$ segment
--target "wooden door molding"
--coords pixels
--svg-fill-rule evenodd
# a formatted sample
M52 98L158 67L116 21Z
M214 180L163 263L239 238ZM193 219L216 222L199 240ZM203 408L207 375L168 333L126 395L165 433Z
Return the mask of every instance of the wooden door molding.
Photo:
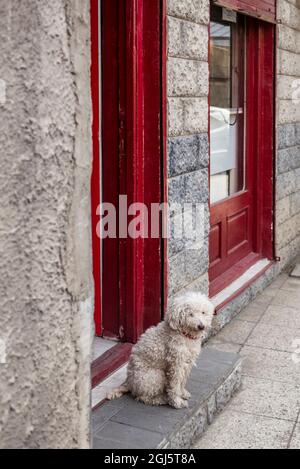
M145 203L148 207L152 203L160 203L165 201L164 181L166 177L166 145L163 140L166 134L164 113L165 105L164 79L165 41L166 9L164 0L155 2L151 0L118 0L118 7L121 11L119 21L119 54L124 54L119 59L119 135L115 137L119 144L119 195L127 195L129 206L133 203ZM164 303L164 291L166 283L164 276L166 260L164 254L165 245L162 239L133 239L129 238L118 241L119 271L119 297L118 326L114 325L112 335L116 335L122 341L135 342L143 331L161 320ZM100 201L99 180L99 140L95 136L99 134L99 118L97 114L99 107L99 72L95 70L97 66L96 58L92 62L92 87L94 110L93 132L94 136L94 167L92 187L93 214ZM94 267L96 304L95 315L98 335L103 332L101 321L101 282L99 241L94 237L97 218L93 216ZM97 34L96 20L92 18L92 54L99 56L99 51ZM98 0L91 0L91 13L99 18ZM103 271L103 290L109 288ZM108 111L108 103L103 112L103 120Z
M223 7L236 11L240 13L244 14L272 23L276 23L276 0L212 0L214 4Z

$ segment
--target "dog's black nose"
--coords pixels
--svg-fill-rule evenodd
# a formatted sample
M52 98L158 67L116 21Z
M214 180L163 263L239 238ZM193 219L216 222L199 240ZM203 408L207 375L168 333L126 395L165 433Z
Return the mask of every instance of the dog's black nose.
M204 324L203 326L202 324L198 326L198 330L201 331L203 331L205 329Z

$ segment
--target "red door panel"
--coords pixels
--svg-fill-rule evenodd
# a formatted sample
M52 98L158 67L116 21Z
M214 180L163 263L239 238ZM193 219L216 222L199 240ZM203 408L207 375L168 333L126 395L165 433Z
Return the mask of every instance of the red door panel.
M233 254L240 249L242 249L245 245L249 243L249 225L248 220L250 207L244 207L239 213L233 214L227 218L227 250L229 256Z
M210 234L210 257L211 267L215 266L217 263L221 261L222 255L222 223L220 222L213 226L212 226Z

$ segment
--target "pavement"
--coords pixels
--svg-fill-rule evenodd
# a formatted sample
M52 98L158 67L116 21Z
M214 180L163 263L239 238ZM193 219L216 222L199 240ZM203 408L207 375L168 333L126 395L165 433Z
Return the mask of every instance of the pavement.
M175 410L168 406L158 407L147 406L137 402L129 395L124 396L116 401L107 402L93 412L93 449L183 449L190 448L213 420L218 413L222 411L241 385L241 359L237 354L220 352L207 346L201 354L190 376L187 388L191 394L188 409Z
M284 273L253 302L214 338L209 341L209 346L221 351L239 353L243 359L243 382L241 390L231 401L224 411L220 414L204 435L195 445L195 449L300 449L300 277L292 277Z

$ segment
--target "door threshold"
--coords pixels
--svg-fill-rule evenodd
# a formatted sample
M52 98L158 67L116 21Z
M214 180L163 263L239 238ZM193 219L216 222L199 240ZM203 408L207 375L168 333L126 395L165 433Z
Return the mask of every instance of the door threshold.
M127 363L118 369L113 372L108 378L100 382L97 386L92 389L92 409L93 411L102 406L107 400L107 395L115 389L119 387L126 381L127 373ZM127 361L128 363L128 358Z
M251 252L247 255L234 264L227 270L218 276L213 280L210 281L210 297L214 297L216 296L225 289L238 279L247 271L259 261L262 260L262 256L260 254Z
M229 303L238 296L252 284L272 266L274 262L267 259L261 259L253 265L243 274L236 280L216 295L211 298L212 303L214 304L216 312L220 311L222 309Z
M117 370L123 366L128 360L130 356L133 345L126 343L118 343L108 350L103 354L96 359L92 364L92 387L93 389L110 376Z
M113 348L118 344L118 340L110 340L100 337L95 337L93 347L93 358L92 363L102 356L108 351Z

